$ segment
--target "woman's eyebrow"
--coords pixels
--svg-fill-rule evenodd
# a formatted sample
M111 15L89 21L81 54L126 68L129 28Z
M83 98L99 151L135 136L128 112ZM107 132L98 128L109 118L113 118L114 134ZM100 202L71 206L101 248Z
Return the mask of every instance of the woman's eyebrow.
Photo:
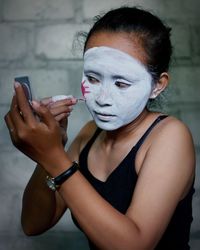
M112 78L123 78L121 79L126 78L130 78L130 75L122 74L124 75L117 74L112 76L114 77Z
M122 79L132 82L133 81L137 81L138 79L138 77L129 75L130 74L126 74L122 75L118 74L117 75L113 75L113 79Z
M122 79L126 80L130 82L137 81L139 80L138 76L136 76L128 74L113 74L111 75L112 79L116 80L117 79ZM103 75L97 71L93 69L85 69L84 72L85 75L89 74L93 74L97 76L97 77L101 77Z
M102 75L100 73L94 70L91 70L87 69L89 70L84 70L84 73L87 74L92 73L100 77Z

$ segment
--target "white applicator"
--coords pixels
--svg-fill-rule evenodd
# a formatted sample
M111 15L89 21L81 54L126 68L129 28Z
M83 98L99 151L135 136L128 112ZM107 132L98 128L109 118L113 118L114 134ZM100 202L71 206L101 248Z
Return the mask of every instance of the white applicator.
M74 98L78 101L85 101L85 98L83 97L75 97L71 95L55 95L57 96L52 96L52 101L55 102L61 100Z

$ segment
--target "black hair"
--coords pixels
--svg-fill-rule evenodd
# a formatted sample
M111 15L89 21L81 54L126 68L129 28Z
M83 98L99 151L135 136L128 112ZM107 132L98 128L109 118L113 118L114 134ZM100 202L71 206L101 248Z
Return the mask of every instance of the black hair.
M161 72L167 72L169 68L170 60L172 52L172 47L170 39L170 34L171 28L167 27L158 17L147 11L137 7L119 7L121 8L114 9L101 16L96 17L96 21L91 29L87 35L84 48L86 48L88 42L91 36L98 32L104 31L107 32L125 32L131 35L136 35L141 43L142 47L146 53L147 57L147 68L151 74L153 78L154 82L159 79Z

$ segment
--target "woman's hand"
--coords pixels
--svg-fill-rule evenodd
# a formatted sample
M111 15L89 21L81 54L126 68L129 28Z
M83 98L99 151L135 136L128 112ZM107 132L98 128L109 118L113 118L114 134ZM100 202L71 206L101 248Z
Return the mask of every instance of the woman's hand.
M66 133L68 122L68 118L71 113L71 112L73 109L73 104L74 106L77 102L76 98L69 98L61 100L56 101L52 101L52 97L48 97L50 98L45 98L41 100L41 104L42 104L49 109L51 113L59 124L60 126L60 134L61 132L63 146L65 146L65 145L67 141L67 133Z
M33 109L38 116L39 116L40 120L35 117L28 102L26 98L23 90L19 83L15 83L15 90L16 94L13 97L10 110L5 117L6 124L10 132L11 139L14 145L21 151L29 157L38 163L43 166L52 166L56 165L59 157L62 159L65 154L62 143L62 138L60 132L60 128L58 122L54 118L50 111L43 105L37 102L33 101Z

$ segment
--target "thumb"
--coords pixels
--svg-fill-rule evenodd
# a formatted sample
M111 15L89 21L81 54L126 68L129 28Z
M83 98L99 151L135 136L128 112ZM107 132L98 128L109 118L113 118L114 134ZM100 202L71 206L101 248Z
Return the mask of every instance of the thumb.
M55 125L55 120L51 113L50 112L47 107L46 107L42 104L36 101L32 101L32 106L37 115L39 116L41 121L42 121L49 127L51 127Z

